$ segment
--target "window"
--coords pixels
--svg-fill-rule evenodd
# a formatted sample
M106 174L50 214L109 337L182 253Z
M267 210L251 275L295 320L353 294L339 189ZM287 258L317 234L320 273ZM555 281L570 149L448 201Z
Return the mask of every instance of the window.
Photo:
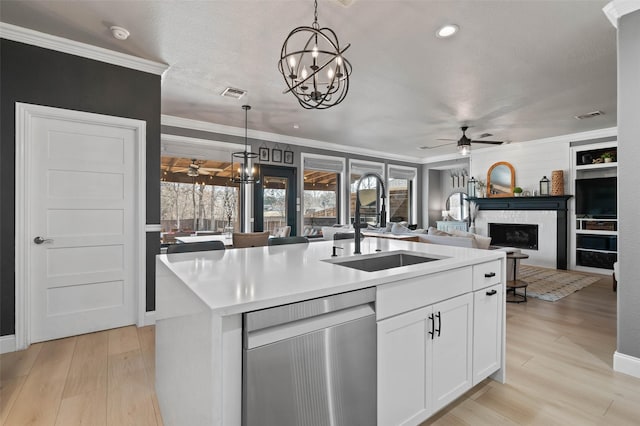
M174 243L176 237L194 234L199 234L203 235L222 232L225 227L232 227L235 231L239 230L239 186L230 182L230 170L231 166L229 162L171 157L161 157L161 227L162 243L167 244Z
M303 155L303 183L304 187L303 196L303 223L304 227L302 235L313 238L322 236L321 231L322 226L331 226L340 222L340 186L341 178L344 168L344 161L338 158Z
M415 204L415 181L417 173L417 169L408 167L390 165L388 168L388 193L389 199L388 203L389 221L396 222L406 221L410 223L414 221L416 217Z
M381 208L380 201L380 190L378 180L373 177L368 177L361 183L360 188L359 196L361 204L360 215L361 222L365 222L372 225L378 224L380 220L378 214ZM356 194L356 187L358 182L363 175L367 173L377 173L384 181L384 165L381 163L355 160L350 162L350 223L353 223L355 216Z

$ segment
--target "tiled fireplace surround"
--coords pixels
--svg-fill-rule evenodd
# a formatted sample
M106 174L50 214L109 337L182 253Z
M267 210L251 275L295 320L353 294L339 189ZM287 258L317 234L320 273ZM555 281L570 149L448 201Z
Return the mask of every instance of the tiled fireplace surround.
M551 268L556 268L557 254L556 239L557 241L557 211L552 211L505 210L503 211L480 211L475 221L476 227L476 232L483 235L489 235L489 223L528 224L538 225L538 250L520 249L522 253L528 254L529 258L525 261L527 264Z
M567 269L567 231L568 227L567 218L567 201L571 196L553 196L549 197L520 197L473 199L480 207L475 223L477 233L489 236L489 223L527 224L538 225L538 250L521 249L522 252L528 254L527 264L550 268Z

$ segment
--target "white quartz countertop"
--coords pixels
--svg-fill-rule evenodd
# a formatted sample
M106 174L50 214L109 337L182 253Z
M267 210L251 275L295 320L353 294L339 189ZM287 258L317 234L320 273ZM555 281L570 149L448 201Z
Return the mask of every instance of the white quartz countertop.
M363 271L329 263L322 260L360 257L353 254L355 243L351 240L325 241L308 244L287 245L163 255L157 255L158 272L157 293L161 293L165 284L163 277L170 276L173 281L180 282L198 299L214 312L222 316L235 314L363 288L466 266L477 263L504 258L504 251L472 249L440 245L375 238L365 238L361 243L362 255L400 250L415 251L441 258L442 260L372 272ZM331 258L332 246L342 247L337 258Z

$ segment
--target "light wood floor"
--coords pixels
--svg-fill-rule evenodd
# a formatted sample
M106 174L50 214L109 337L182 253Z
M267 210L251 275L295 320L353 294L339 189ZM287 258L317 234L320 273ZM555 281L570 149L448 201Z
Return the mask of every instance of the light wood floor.
M555 303L530 298L527 304L507 304L507 384L503 385L487 380L423 425L638 425L640 420L640 380L612 371L612 358L616 342L616 305L610 277L604 279ZM0 424L9 426L38 425L162 425L153 385L154 371L154 327L117 329L37 344L24 351L1 355L0 360Z

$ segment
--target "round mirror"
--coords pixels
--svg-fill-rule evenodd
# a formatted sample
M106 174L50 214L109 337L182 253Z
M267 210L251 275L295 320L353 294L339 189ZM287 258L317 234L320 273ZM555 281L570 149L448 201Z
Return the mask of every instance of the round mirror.
M512 165L507 162L498 162L491 166L487 174L487 197L509 197L513 196L513 191L515 183L515 171Z
M454 220L459 221L463 221L468 218L469 208L468 200L467 199L468 195L464 192L453 192L448 198L446 202L446 208L449 212L449 216Z

